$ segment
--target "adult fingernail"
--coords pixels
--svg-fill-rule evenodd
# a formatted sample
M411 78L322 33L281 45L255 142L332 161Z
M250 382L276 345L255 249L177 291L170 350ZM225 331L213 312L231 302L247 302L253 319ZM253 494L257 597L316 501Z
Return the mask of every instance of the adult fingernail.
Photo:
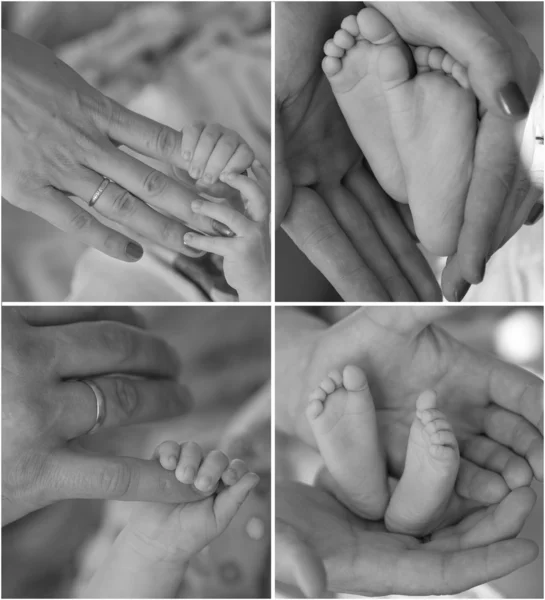
M234 237L235 233L227 226L215 220L212 220L212 228L223 237Z
M220 175L220 179L223 181L230 180L232 180L234 176L232 172L222 172Z
M470 287L470 285L467 281L463 280L462 282L458 284L454 291L454 298L456 302L459 302L464 298L468 291Z
M135 260L139 260L143 255L144 252L142 247L138 244L133 242L129 242L126 247L126 255L130 257Z
M525 117L529 111L529 106L520 88L517 83L512 81L500 89L498 96L502 108L507 115L512 117L519 118Z
M193 202L192 200L191 206L192 210L196 212L201 208L202 204L203 204L201 200L194 200Z
M544 208L542 203L536 203L532 208L529 214L525 223L527 225L533 225L540 220L543 215Z

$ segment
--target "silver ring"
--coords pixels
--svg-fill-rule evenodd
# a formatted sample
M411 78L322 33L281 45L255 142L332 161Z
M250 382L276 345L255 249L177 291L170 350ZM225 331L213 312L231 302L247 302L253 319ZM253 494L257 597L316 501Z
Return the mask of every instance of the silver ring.
M109 178L104 177L101 183L89 202L89 204L88 202L89 207L93 207L96 203L111 181Z
M87 435L95 433L101 426L104 422L106 417L106 407L105 398L101 390L98 386L93 380L89 379L82 379L78 381L80 381L88 386L93 392L95 396L96 402L96 420L94 424L91 429L87 433Z

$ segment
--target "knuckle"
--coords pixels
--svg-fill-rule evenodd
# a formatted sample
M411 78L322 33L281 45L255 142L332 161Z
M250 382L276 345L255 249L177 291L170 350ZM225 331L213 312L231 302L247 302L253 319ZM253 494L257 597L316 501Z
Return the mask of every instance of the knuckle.
M135 352L135 342L133 334L126 328L122 326L114 326L113 328L111 322L101 327L99 336L103 346L114 355L124 357L131 357Z
M157 152L164 157L172 156L178 150L178 134L173 130L166 126L163 126L158 130L155 142Z
M102 494L107 498L120 498L126 495L129 489L131 476L129 467L121 462L114 462L104 467L99 476L98 486Z
M126 417L131 417L136 411L138 404L138 398L136 388L130 380L121 378L116 378L114 385L114 397L113 399Z
M201 131L202 130L206 127L206 125L203 121L199 120L195 120L191 125L191 128L195 130Z
M143 182L143 187L146 193L151 196L156 196L162 194L165 189L167 185L167 180L165 176L160 172L156 170L152 170L145 178Z
M114 213L125 216L129 216L133 215L136 211L137 207L137 199L125 190L121 189L116 192L113 198L112 197L111 209Z
M220 134L220 130L219 126L215 125L210 125L205 128L202 134L202 137L210 140L218 138Z
M160 235L162 240L170 243L181 244L183 239L183 235L178 226L174 221L168 220L164 220L160 228Z
M82 209L69 218L68 229L75 231L83 231L88 230L91 226L94 220L91 214L83 210Z

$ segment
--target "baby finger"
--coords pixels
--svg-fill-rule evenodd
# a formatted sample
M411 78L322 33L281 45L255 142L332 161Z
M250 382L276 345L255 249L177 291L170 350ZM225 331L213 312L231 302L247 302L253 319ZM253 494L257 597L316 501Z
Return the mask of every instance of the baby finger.
M222 480L225 485L229 486L233 485L243 477L249 470L245 462L240 459L234 459L226 470L222 476Z

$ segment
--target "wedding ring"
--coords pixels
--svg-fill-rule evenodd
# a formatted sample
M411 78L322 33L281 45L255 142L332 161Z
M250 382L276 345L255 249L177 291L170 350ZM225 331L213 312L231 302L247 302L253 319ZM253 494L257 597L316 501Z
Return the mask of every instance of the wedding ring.
M102 392L98 386L93 380L89 379L82 379L78 381L80 381L88 386L93 392L95 396L96 402L96 419L94 424L91 429L87 433L88 435L96 432L101 426L104 422L106 417L106 405L104 396Z
M93 195L91 199L88 203L89 207L93 207L96 203L111 181L109 178L104 177L100 185L96 191Z

